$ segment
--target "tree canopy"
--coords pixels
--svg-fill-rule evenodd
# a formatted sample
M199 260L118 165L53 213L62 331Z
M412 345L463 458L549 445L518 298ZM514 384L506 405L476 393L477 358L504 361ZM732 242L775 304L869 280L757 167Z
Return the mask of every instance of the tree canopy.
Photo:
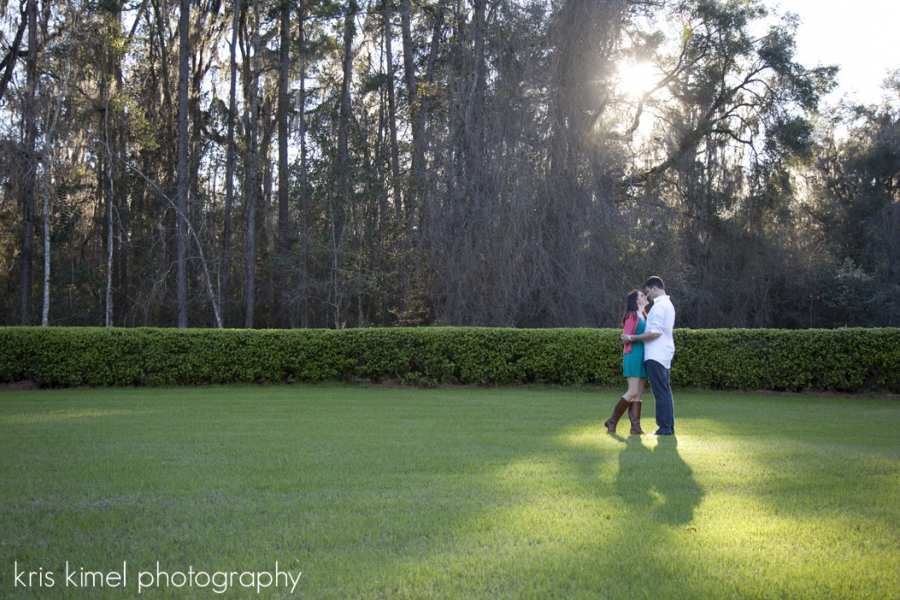
M827 327L900 324L900 75L888 80L885 103L876 106L824 105L840 74L835 67L801 65L795 59L796 16L773 14L758 0L221 0L11 0L0 9L0 324L207 327L358 327L431 324L524 327L617 327L625 295L651 275L663 276L684 327Z

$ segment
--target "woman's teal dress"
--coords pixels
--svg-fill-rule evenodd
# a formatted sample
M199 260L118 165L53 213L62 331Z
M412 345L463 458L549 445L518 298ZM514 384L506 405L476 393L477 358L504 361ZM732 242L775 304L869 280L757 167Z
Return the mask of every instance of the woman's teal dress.
M643 341L635 341L631 343L631 351L623 355L623 375L626 377L637 377L646 378L647 374L644 364L644 345ZM646 320L642 318L638 318L638 324L633 335L639 335L645 332Z

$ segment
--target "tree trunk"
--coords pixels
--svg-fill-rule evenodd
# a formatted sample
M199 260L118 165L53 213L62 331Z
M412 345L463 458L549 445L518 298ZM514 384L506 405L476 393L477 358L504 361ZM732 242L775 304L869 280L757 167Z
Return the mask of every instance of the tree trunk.
M398 312L401 317L401 325L406 311L406 290L407 286L406 267L401 234L404 222L402 196L403 196L399 162L399 148L397 132L395 73L393 61L392 38L392 21L393 15L390 2L385 2L384 32L385 40L385 50L388 73L388 122L390 142L391 172L393 186L394 208L397 227L396 240L394 246L395 257L398 262Z
M114 99L123 86L122 55L112 44L104 49L104 91L105 103L103 124L108 158L107 172L109 197L107 204L108 215L107 226L107 327L124 322L128 312L126 287L127 275L127 253L124 248L122 233L128 230L128 221L122 217L128 214L127 197L121 160L125 155L126 126L119 110L115 108ZM107 25L110 39L121 39L121 11L115 10L109 14Z
M189 110L188 106L190 43L190 0L181 0L180 7L179 36L179 58L177 172L177 267L176 271L177 287L177 322L179 328L186 328L188 324L188 311L187 260L188 242L187 238L188 194L190 181L189 166L188 114Z
M254 328L254 314L256 295L256 262L257 258L256 213L259 191L259 93L258 89L260 72L259 54L260 48L260 17L259 0L253 0L253 37L252 44L253 62L249 94L250 94L246 119L247 125L249 157L249 170L245 198L248 213L247 220L247 277L245 297L245 328Z
M110 92L107 77L102 77L100 89L100 100L102 104L99 126L103 141L98 144L97 177L97 184L98 214L105 214L105 235L102 239L102 247L105 253L105 259L103 267L105 274L105 278L103 302L104 312L103 323L105 327L111 327L113 303L112 293L113 265L113 196L112 155L109 130ZM103 68L105 73L105 62Z
M283 329L290 327L290 314L288 307L285 279L290 270L286 269L291 228L289 213L290 201L290 188L288 168L288 119L290 111L290 97L288 93L288 77L291 64L291 6L287 0L281 0L281 29L279 37L278 106L277 110L278 130L278 226L276 282L275 291L275 310L278 326Z
M219 291L223 325L227 322L227 304L230 274L231 230L231 225L234 191L235 141L235 131L237 84L237 61L236 56L238 35L240 26L241 0L234 0L234 9L230 47L230 91L228 117L228 126L226 156L226 169L224 219L223 227L222 248L221 283Z
M43 298L42 309L42 318L41 325L45 327L49 325L50 291L51 264L50 257L51 248L50 239L50 165L49 154L46 152L43 158L44 165L43 180L43 234L44 256Z
M114 221L115 215L114 192L113 160L112 148L109 133L109 115L111 108L108 88L104 83L104 94L105 98L104 119L103 125L107 151L107 161L106 170L108 195L106 204L107 216L107 238L106 242L107 248L105 311L105 327L113 327L113 273L114 251Z
M49 326L51 263L50 215L51 172L53 163L52 155L57 122L62 108L62 101L67 95L67 86L70 69L70 64L67 56L66 61L66 69L63 74L61 90L57 98L57 103L50 120L50 124L44 134L44 140L42 153L43 173L42 181L43 185L43 213L44 273L42 319L42 326Z
M418 140L416 136L418 129L417 125L420 114L414 62L414 51L412 39L410 19L411 7L410 0L401 0L400 5L402 42L403 46L404 73L411 123L413 131L413 163L406 195L405 216L402 212L397 214L399 247L398 256L398 285L399 289L398 306L398 324L402 326L406 324L408 285L409 232L407 227L408 219L417 196L418 186L416 175L418 166L416 162Z
M307 187L308 180L307 171L306 123L305 114L306 90L305 84L306 72L305 23L305 15L306 7L305 0L300 0L299 13L299 39L301 52L300 65L299 131L300 139L300 229L301 323L301 328L309 328L308 255L308 218Z
M31 325L33 317L32 296L33 281L34 223L35 193L37 158L36 154L37 122L36 91L38 75L37 70L38 39L37 12L36 0L28 0L26 8L26 17L28 24L29 46L27 51L26 68L26 86L23 110L23 122L25 134L23 153L25 158L25 172L21 188L22 200L22 255L20 271L20 325Z
M277 115L278 131L278 230L277 253L279 267L278 272L286 272L282 265L287 261L290 236L289 203L290 196L289 181L288 147L290 102L289 89L290 49L291 37L290 33L291 17L290 2L282 0L280 31L280 61ZM290 325L290 315L287 308L286 293L280 286L276 286L275 294L276 312L279 327L287 329Z
M43 297L41 325L45 327L49 325L50 291L50 278L51 272L50 253L51 249L50 238L50 220L49 216L50 208L50 188L49 181L50 177L49 168L49 160L45 157L43 180L43 229L44 263Z
M338 179L332 214L332 273L334 324L336 329L341 328L341 307L343 291L341 287L339 274L345 210L350 205L353 193L350 182L349 139L349 128L351 117L351 87L353 72L353 42L355 34L355 16L359 9L356 0L349 0L345 14L344 25L343 72L338 129Z

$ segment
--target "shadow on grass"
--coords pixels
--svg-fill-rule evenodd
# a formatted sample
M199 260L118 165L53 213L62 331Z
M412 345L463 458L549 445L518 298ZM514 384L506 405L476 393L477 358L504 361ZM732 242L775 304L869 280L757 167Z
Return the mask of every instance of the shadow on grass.
M676 437L659 437L655 447L645 446L640 437L632 436L624 442L625 449L619 453L619 467L614 484L616 492L632 510L646 512L645 516L670 526L684 526L693 520L695 511L704 497L704 492L694 478L692 470L679 454Z

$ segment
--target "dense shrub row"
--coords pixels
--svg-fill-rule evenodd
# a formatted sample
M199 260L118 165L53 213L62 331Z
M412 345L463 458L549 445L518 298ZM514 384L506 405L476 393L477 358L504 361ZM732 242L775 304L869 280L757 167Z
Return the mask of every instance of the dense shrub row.
M13 328L0 328L0 383L30 380L44 387L198 385L243 382L316 382L334 380L398 381L405 384L432 383L508 385L531 383L622 385L619 331L610 329L557 329L415 328L330 330L208 330L85 328ZM843 391L888 390L900 393L900 329L778 330L740 330L676 330L677 355L672 370L673 385L702 388L799 390L814 389Z
M855 392L870 390L888 390L900 393L900 328L845 328L828 330L788 330L754 329L676 330L676 361L672 370L673 383L680 386L714 389L780 390L799 391L810 389Z

